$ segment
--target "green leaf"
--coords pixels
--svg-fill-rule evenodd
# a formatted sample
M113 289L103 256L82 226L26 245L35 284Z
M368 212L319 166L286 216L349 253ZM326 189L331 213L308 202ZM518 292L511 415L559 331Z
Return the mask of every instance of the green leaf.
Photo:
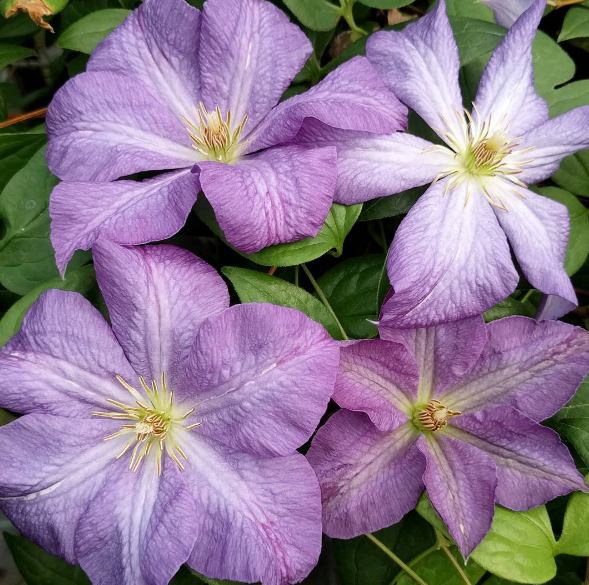
M550 420L550 425L558 431L561 436L570 442L587 465L589 466L589 377L582 382L573 398L555 415Z
M561 163L560 167L551 177L559 186L576 195L589 196L589 151L585 150L565 158Z
M0 408L0 426L2 426L11 422L17 418L16 416L9 412L5 410Z
M206 577L190 569L191 574L199 579L203 583L207 585L243 585L235 581L225 580L214 579ZM172 585L174 584L169 584Z
M115 8L116 9L106 9L91 13L77 21L64 31L57 41L59 47L90 54L98 44L101 41L127 18L131 11L128 10Z
M555 117L575 108L589 104L589 80L585 79L569 83L564 86L553 91L549 96L548 104L550 108L550 116Z
M49 194L58 181L48 170L45 160L45 147L42 147L21 170L13 176L0 195L0 215L5 225L6 230L0 242L0 281L8 290L20 294L24 294L39 284L59 275L55 262L53 249L49 239L50 221L48 211ZM72 266L80 265L90 256L87 252L77 256Z
M494 23L494 18L492 10L486 5L477 0L446 0L446 9L449 17L466 17L474 19L478 19L484 21Z
M585 8L581 6L576 6L569 9L566 14L563 23L561 31L558 37L558 42L584 37L589 37L589 8Z
M542 506L523 512L515 512L496 505L491 530L471 555L471 559L495 575L520 583L540 584L550 580L556 573L556 564L554 559L556 543L546 508ZM425 494L420 498L416 510L429 522L451 539L445 526Z
M494 306L483 314L486 322L490 322L502 318L514 315L522 315L530 317L534 316L536 308L527 301L523 302L513 297L509 297Z
M36 56L36 52L34 50L16 45L0 44L0 69L1 69L13 63L26 58Z
M450 19L458 48L461 65L465 66L484 55L489 55L494 50L504 37L505 33L505 29L491 22L487 22L473 18L457 16Z
M11 178L28 163L30 159L46 141L46 135L33 132L25 132L23 133L12 133L0 134L0 191L2 191Z
M586 557L589 556L589 538L587 538L589 521L589 494L577 492L570 497L567 505L562 533L557 543L557 553ZM589 474L585 479L589 482Z
M338 572L340 576L341 585L389 585L395 576L400 572L400 568L365 536L361 536L347 540L334 540L333 542ZM434 532L428 524L414 512L411 512L398 523L390 527L373 533L377 538L404 561L407 562L432 546L435 542Z
M545 99L550 102L556 87L561 85L572 79L575 73L575 64L571 57L549 36L539 30L533 44L534 79L536 91Z
M377 320L380 308L377 303L378 290L379 282L386 256L382 255L370 255L348 259L341 262L323 274L317 281L343 327L351 337L360 339L376 337L378 328L367 320Z
M9 19L3 20L5 19L0 20L0 39L13 39L21 37L25 37L35 33L38 31L38 27L30 18L26 13L18 13L17 15Z
M311 261L329 252L338 257L342 252L345 238L357 220L362 209L362 204L347 206L333 204L323 226L317 236L286 244L280 244L268 247L256 253L248 254L236 250L241 255L258 264L266 266L291 266ZM197 201L195 208L200 219L218 236L227 243L223 233L215 219L214 212L206 198L201 196Z
M568 210L570 219L570 231L565 264L566 273L570 276L577 272L585 262L589 254L589 209L582 205L576 197L567 191L553 187L545 187L537 190L543 195L566 206Z
M357 0L366 6L379 9L389 9L400 8L411 4L414 0Z
M78 567L70 565L61 559L47 553L24 537L3 533L18 568L27 585L90 585L90 581L83 571Z
M31 290L15 303L12 306L3 316L0 320L0 347L4 345L20 328L23 318L27 311L43 292L50 289L58 289L78 292L86 297L96 284L93 266L87 265L67 272L65 278L57 277L42 284Z
M420 186L419 188L410 189L398 194L372 200L363 204L363 208L358 221L366 221L397 216L402 214L406 214L424 191Z
M242 303L259 302L276 304L276 305L298 309L314 320L322 324L334 339L342 339L342 335L334 318L320 301L305 290L279 278L256 271L242 268L224 267L221 271L232 283Z
M336 25L340 16L339 7L326 0L284 0L285 4L302 24L311 29L317 31L325 31L333 29Z

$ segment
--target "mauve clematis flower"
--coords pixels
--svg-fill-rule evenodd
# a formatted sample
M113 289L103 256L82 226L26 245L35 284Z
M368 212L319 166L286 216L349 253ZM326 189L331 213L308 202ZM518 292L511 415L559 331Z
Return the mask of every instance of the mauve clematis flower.
M395 330L380 326L381 339L355 342L342 346L339 372L333 397L342 408L317 432L307 456L319 478L322 493L324 532L335 538L350 538L395 524L415 506L424 488L466 559L491 528L495 503L516 510L527 510L575 490L589 490L557 432L538 424L558 411L570 399L589 369L589 332L558 321L539 322L518 315L485 325L482 316L422 330Z
M313 50L310 41L276 6L261 0L207 0L202 13L181 0L146 0L128 19L96 48L85 72L75 77L56 93L47 113L48 146L47 159L51 171L65 181L55 188L50 198L51 236L58 266L62 272L75 249L89 249L99 236L123 244L139 244L170 237L182 227L202 187L228 240L239 249L251 253L272 244L317 235L333 201L336 178L336 152L332 146L313 148L291 143L306 117L340 128L376 132L392 132L405 126L407 109L389 92L365 58L356 58L340 67L311 90L278 104L280 98ZM115 180L138 172L179 169L144 181Z
M509 243L527 280L542 293L561 297L559 318L576 305L576 296L564 267L570 220L566 207L527 189L526 185L549 178L564 157L589 146L589 106L578 108L550 120L546 103L534 91L531 47L546 0L538 0L513 26L493 54L483 74L472 113L462 111L462 98L458 83L459 57L442 0L435 10L401 32L385 31L375 33L367 40L367 55L390 89L429 124L446 144L442 147L403 132L381 137L332 130L317 122L306 123L299 141L337 145L339 173L336 201L350 205L434 181L430 188L414 205L398 229L389 253L387 269L395 293L386 303L383 319L396 328L424 327L478 315L513 293L520 279L512 261Z
M321 544L321 511L319 486L309 463L295 450L310 437L325 410L336 378L339 349L320 325L296 310L265 304L229 305L228 291L222 279L210 266L186 251L168 246L127 249L101 240L94 249L97 277L111 317L112 329L93 306L78 293L51 290L43 294L27 314L20 332L0 351L1 406L25 415L0 429L0 507L23 533L52 553L81 565L95 585L166 585L183 562L208 577L276 585L299 582L317 562Z
M480 1L490 7L493 11L496 23L506 28L510 28L521 15L533 4L534 0L482 0Z

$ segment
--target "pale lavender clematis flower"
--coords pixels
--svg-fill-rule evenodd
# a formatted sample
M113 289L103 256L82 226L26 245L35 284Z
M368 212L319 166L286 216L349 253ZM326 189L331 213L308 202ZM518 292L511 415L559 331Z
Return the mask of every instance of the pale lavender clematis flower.
M558 321L537 322L533 319L516 316L485 324L481 316L432 328L395 330L380 326L381 339L355 342L342 347L334 399L342 408L319 430L307 455L319 478L322 492L324 532L335 538L349 538L394 524L414 507L424 487L466 559L490 529L495 503L516 510L526 510L574 490L589 491L565 446L554 431L539 424L560 409L571 398L589 369L589 332Z
M0 351L0 405L25 415L0 429L0 507L24 534L53 554L81 565L95 585L166 585L184 561L208 577L278 585L301 581L316 563L321 548L321 510L319 485L309 463L294 451L310 437L325 410L335 382L339 350L321 326L296 310L265 304L229 305L228 291L222 279L210 266L186 251L168 245L128 249L101 240L94 248L97 276L110 313L112 329L93 306L78 293L51 290L43 294L27 314L20 332Z
M207 0L202 13L182 0L146 0L129 18L96 48L84 73L75 77L56 93L46 116L49 139L47 158L51 171L65 181L55 188L50 199L51 235L58 266L62 272L75 249L89 249L99 236L123 244L139 244L170 237L182 227L201 187L206 195L229 242L245 252L254 252L268 245L316 235L324 221L333 200L337 172L335 148L328 146L313 148L291 143L305 118L313 118L338 128L389 133L406 126L406 109L385 87L365 58L357 58L343 65L311 90L278 104L280 98L313 50L307 38L278 8L262 0ZM179 169L144 181L113 180L140 172Z
M509 296L520 280L511 258L510 245L528 281L541 292L562 298L559 317L576 305L576 297L564 267L569 228L568 212L563 205L529 191L525 185L549 178L565 156L589 146L589 106L576 109L550 120L546 104L534 91L531 47L546 0L538 0L513 26L493 54L483 74L472 112L464 114L458 81L459 61L456 44L446 14L443 0L435 10L401 32L381 31L368 38L366 54L391 90L436 130L445 146L435 145L417 137L402 133L379 137L332 130L314 121L307 123L300 133L299 141L337 145L339 172L336 200L349 205L433 182L400 225L390 251L387 268L395 294L387 301L384 320L399 328L429 326L477 315Z
M525 11L532 6L534 0L482 0L480 1L490 7L493 11L496 23L506 28L510 28Z

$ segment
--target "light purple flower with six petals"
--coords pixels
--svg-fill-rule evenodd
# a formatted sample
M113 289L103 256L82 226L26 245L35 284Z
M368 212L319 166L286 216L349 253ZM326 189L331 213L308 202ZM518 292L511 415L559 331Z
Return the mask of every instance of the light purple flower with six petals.
M208 577L278 585L300 581L316 564L321 546L321 511L319 486L308 461L294 450L309 439L325 410L336 378L339 349L321 326L296 310L264 304L229 305L228 291L221 277L208 265L185 250L168 246L126 248L101 240L94 249L97 277L111 317L112 329L93 306L78 293L51 290L43 294L26 315L20 332L0 351L1 384L0 405L25 415L0 429L0 507L23 533L52 554L81 565L95 585L166 585L183 562Z
M381 339L355 342L342 346L339 372L333 398L342 408L317 432L307 456L318 476L322 490L324 531L334 538L350 538L395 524L415 506L425 485L429 497L466 559L491 528L495 503L516 510L527 510L572 491L589 489L556 432L538 423L556 413L572 396L589 369L589 333L580 328L554 321L539 322L518 315L485 325L481 316L426 329L396 330L380 326Z
M381 30L367 40L367 55L389 88L435 130L445 145L437 145L403 132L383 137L331 130L317 121L307 122L298 137L300 143L335 144L338 149L338 185L335 200L350 205L435 181L409 212L398 229L388 257L387 272L395 293L386 303L382 319L397 328L424 327L477 315L509 296L518 285L519 277L512 260L509 243L530 285L544 293L560 297L558 318L575 306L576 296L564 268L569 229L569 217L566 207L531 191L525 186L549 178L564 157L589 146L589 106L578 108L550 120L546 103L535 93L531 46L547 0L538 0L513 26L493 54L483 74L472 113L463 112L458 76L460 66L457 48L442 0L434 11L399 32Z
M337 175L335 150L332 146L313 148L291 143L304 120L311 117L338 128L376 132L392 132L405 127L407 109L389 92L365 58L357 57L339 68L311 90L278 104L280 98L313 50L307 38L278 8L262 0L207 0L202 13L182 0L147 0L95 49L85 72L75 77L56 93L47 113L48 146L47 159L51 171L64 181L54 189L50 200L51 238L61 272L76 249L89 249L99 237L130 245L168 238L182 227L202 187L229 242L244 252L253 252L272 244L287 242L318 234L332 203ZM144 181L114 180L140 172L179 169Z

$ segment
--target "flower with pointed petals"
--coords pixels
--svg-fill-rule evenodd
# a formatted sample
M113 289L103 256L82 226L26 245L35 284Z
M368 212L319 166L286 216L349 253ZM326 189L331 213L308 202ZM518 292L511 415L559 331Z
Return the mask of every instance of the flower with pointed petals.
M26 315L20 332L0 351L0 406L25 415L0 429L0 508L24 534L53 554L80 565L95 585L166 585L184 562L200 573L215 578L279 585L301 581L316 563L321 547L320 486L307 460L294 451L310 437L325 410L335 382L339 349L322 327L298 311L267 304L229 305L228 291L222 279L210 266L186 251L169 246L126 248L101 240L94 249L96 274L110 314L112 329L93 306L78 293L51 290L43 294Z
M343 346L333 399L342 407L317 433L307 456L318 476L322 491L324 531L334 538L350 538L395 524L416 505L424 486L431 501L466 559L490 529L496 503L514 510L527 510L575 490L589 490L556 432L539 424L562 407L572 396L589 369L589 332L558 321L537 322L527 317L510 317L485 325L481 316L432 328L395 330L379 325L381 339L353 342Z
M57 92L46 114L49 143L47 158L50 170L64 181L54 189L50 199L51 237L61 272L76 249L89 249L99 236L128 246L168 238L182 227L201 187L214 209L218 221L228 240L242 251L253 252L272 244L287 242L318 234L332 203L337 174L335 148L328 146L313 148L292 143L305 118L313 118L333 127L374 132L392 132L406 125L406 108L389 92L365 58L356 58L337 69L311 90L278 104L280 98L313 50L310 41L277 7L263 0L206 0L202 14L183 0L147 0L95 49L86 69ZM142 171L171 171L143 181L116 180Z
M494 14L496 23L506 28L510 28L523 13L533 4L534 0L480 0L485 4L491 8Z
M576 306L576 297L564 267L570 220L566 207L531 191L525 186L550 177L565 156L589 146L589 105L548 120L548 107L534 90L531 46L546 0L538 0L513 26L493 54L483 74L472 111L464 113L458 81L459 61L456 45L442 0L435 10L400 32L381 30L367 40L367 56L393 92L434 128L446 145L435 145L406 133L378 136L333 130L315 121L307 122L297 139L302 143L337 144L339 174L336 201L352 204L433 182L409 212L398 229L388 257L387 272L395 293L387 302L383 319L396 328L424 327L478 315L512 294L520 278L512 260L509 243L529 283L543 293L560 297L558 318Z

